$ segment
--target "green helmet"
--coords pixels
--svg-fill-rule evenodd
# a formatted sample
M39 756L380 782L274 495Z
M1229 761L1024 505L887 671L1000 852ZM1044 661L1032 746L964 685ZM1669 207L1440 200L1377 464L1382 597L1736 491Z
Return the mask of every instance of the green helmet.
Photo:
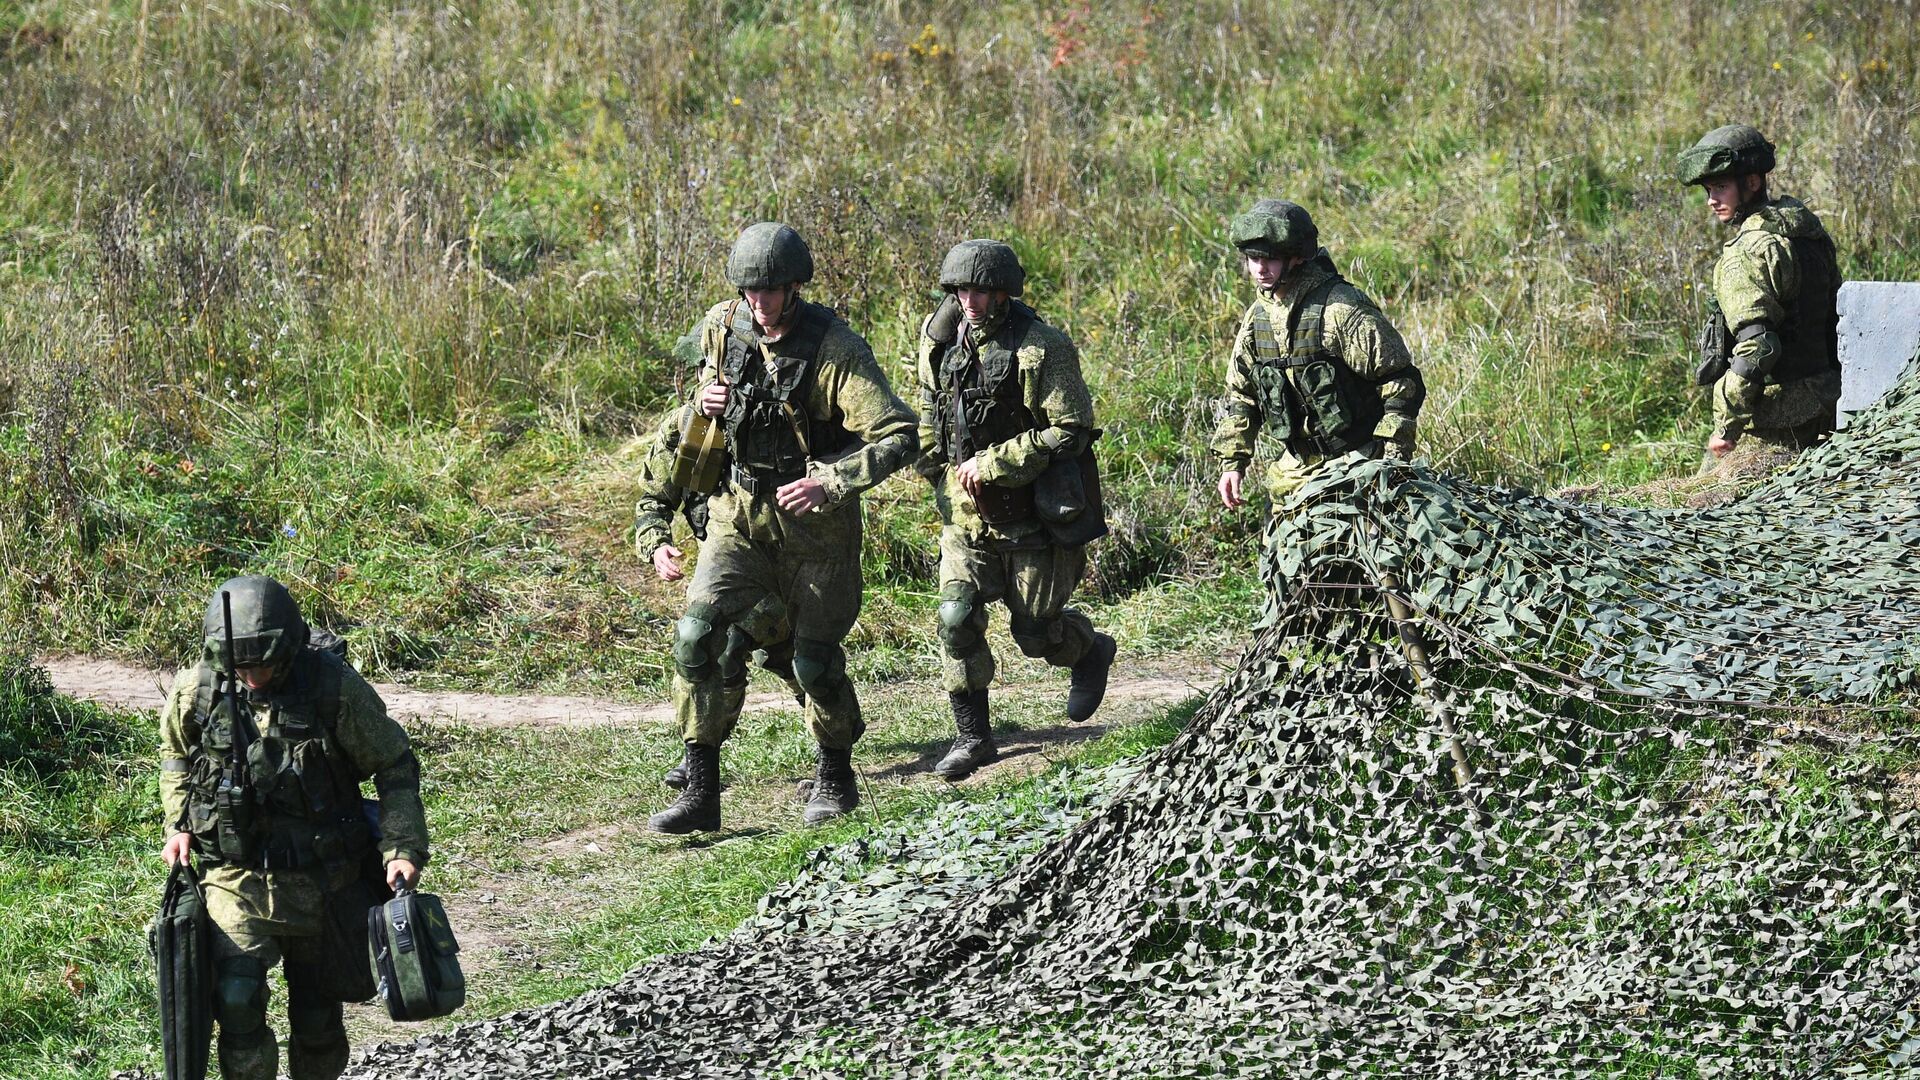
M1245 253L1270 258L1314 255L1319 248L1317 228L1305 209L1289 201L1274 199L1263 199L1256 202L1251 209L1233 219L1230 230L1230 240L1234 247Z
M225 652L226 632L224 594L231 606L235 666L273 665L289 659L306 646L311 632L290 592L279 581L263 576L241 576L223 583L213 594L203 620L205 657L223 669L228 664Z
M1768 173L1775 168L1775 147L1754 127L1742 123L1717 128L1703 136L1699 142L1679 155L1678 169L1681 182L1688 185L1703 184L1710 180L1731 176Z
M737 288L774 288L791 283L802 284L812 280L814 265L810 250L797 231L785 224L774 222L761 222L748 226L735 241L727 262L727 278Z
M1014 250L1005 243L987 239L969 239L961 242L952 247L943 259L940 272L940 286L948 292L964 286L1005 292L1018 297L1023 291L1025 272Z

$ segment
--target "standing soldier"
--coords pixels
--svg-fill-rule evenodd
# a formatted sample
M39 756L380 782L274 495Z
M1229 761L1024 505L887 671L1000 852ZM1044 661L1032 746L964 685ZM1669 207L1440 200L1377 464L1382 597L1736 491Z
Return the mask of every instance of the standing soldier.
M1228 360L1226 410L1215 430L1211 450L1223 465L1217 492L1229 510L1244 504L1243 483L1261 428L1282 442L1283 452L1267 473L1268 489L1275 505L1329 459L1351 453L1402 461L1411 460L1418 412L1425 395L1423 380L1398 332L1368 296L1342 278L1319 241L1316 227L1304 209L1288 201L1265 199L1232 221L1230 236L1259 295L1246 310Z
M704 385L694 402L702 414L721 420L731 476L711 502L708 532L689 588L686 613L675 627L673 696L685 746L686 787L675 802L648 822L655 831L680 834L720 827L719 749L739 719L745 696L748 660L755 649L787 650L818 750L816 777L803 819L811 825L847 813L859 802L850 751L864 729L841 644L860 610L862 521L858 496L913 458L914 413L894 394L866 342L830 309L801 299L797 290L814 274L811 252L796 230L767 221L743 230L729 256L726 273L741 297L709 309L700 326ZM676 555L663 567L657 542L652 555L664 578L679 567Z
M1715 129L1679 156L1680 178L1687 185L1701 185L1714 218L1736 229L1715 265L1706 323L1700 336L1699 384L1712 386L1714 428L1707 447L1713 458L1725 457L1746 434L1761 443L1798 451L1834 431L1841 384L1837 345L1837 294L1840 282L1834 244L1819 218L1796 198L1769 196L1767 174L1775 167L1775 147L1750 125L1729 125Z
M371 776L380 796L378 853L387 887L414 886L429 854L417 764L407 736L369 684L335 655L308 646L310 631L289 591L269 577L239 577L222 584L206 611L201 662L179 672L160 718L162 749L160 790L169 835L161 854L168 865L197 856L213 930L214 1002L221 1073L228 1080L272 1080L277 1074L276 1036L267 1025L268 970L283 961L288 988L289 1074L296 1080L333 1080L349 1060L341 1003L373 995L365 935L366 909L379 900L362 870L376 843L364 811L360 784ZM229 605L232 653L227 652Z
M949 295L921 327L918 369L922 398L919 471L931 481L942 518L939 629L946 655L944 678L957 730L956 742L933 770L944 779L956 782L998 755L990 730L987 689L995 674L995 659L985 639L988 603L1003 599L1009 609L1012 636L1023 653L1072 670L1067 713L1076 723L1092 716L1104 695L1116 648L1113 637L1095 631L1087 616L1066 606L1086 567L1085 540L1072 544L1058 542L1036 514L1035 484L1051 465L1074 469L1096 435L1091 403L1073 342L1020 301L1025 272L1009 245L979 238L955 245L943 259L939 284Z

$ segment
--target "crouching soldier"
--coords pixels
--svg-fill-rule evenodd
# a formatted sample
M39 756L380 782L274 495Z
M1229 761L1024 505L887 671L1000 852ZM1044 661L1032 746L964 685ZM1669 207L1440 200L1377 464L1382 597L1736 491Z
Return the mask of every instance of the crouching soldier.
M1839 274L1834 244L1819 218L1796 198L1770 195L1767 176L1775 168L1775 148L1753 126L1729 125L1709 132L1679 157L1680 180L1703 188L1709 210L1718 222L1733 229L1713 270L1711 303L1699 343L1702 361L1696 380L1712 389L1714 427L1708 443L1708 468L1749 435L1755 443L1790 452L1810 446L1834 430L1841 382L1837 340Z
M933 770L947 781L960 780L998 755L989 724L988 688L995 674L995 660L986 640L989 602L1003 601L1009 609L1012 636L1023 653L1072 672L1066 711L1073 722L1089 719L1103 699L1116 651L1114 639L1095 630L1086 616L1066 605L1087 568L1086 542L1061 543L1037 513L1035 485L1051 465L1075 468L1096 434L1092 406L1073 342L1020 301L1025 272L1012 248L993 240L968 240L952 248L943 260L939 284L949 295L921 327L917 373L921 388L920 456L915 468L930 480L941 515L939 632L945 651L944 678L957 731L956 741Z
M675 627L673 698L684 741L686 786L675 802L648 822L656 832L685 833L720 828L719 753L744 705L748 661L755 650L766 650L776 670L789 657L818 751L816 775L803 820L812 825L848 812L858 803L850 750L865 728L841 645L860 611L862 520L858 496L912 459L915 449L914 413L895 395L866 342L829 308L801 299L798 289L813 276L813 257L801 236L788 225L763 221L742 231L727 261L728 278L741 294L712 308L702 320L700 350L706 367L695 408L721 423L730 470L710 504L707 534L689 586L686 613ZM639 539L666 577L656 533Z
M1410 461L1424 385L1402 337L1369 297L1339 275L1306 210L1291 202L1267 199L1232 220L1230 238L1258 295L1245 312L1228 358L1226 410L1215 430L1211 449L1223 466L1217 492L1228 510L1244 504L1244 476L1262 431L1280 443L1283 451L1267 473L1268 491L1275 504L1330 460L1347 454Z
M285 586L267 577L239 577L222 584L206 610L201 661L179 672L160 719L162 746L160 791L169 835L161 853L167 865L198 859L213 937L215 1018L221 1074L229 1080L272 1080L277 1074L277 1040L267 1024L268 971L283 962L289 997L289 1075L296 1080L333 1080L349 1061L342 1003L374 994L366 943L366 909L383 898L376 890L415 885L429 853L417 763L407 736L369 684L334 654L309 647L310 629ZM379 794L378 842L363 807L361 783L371 777ZM375 856L383 870L366 872Z

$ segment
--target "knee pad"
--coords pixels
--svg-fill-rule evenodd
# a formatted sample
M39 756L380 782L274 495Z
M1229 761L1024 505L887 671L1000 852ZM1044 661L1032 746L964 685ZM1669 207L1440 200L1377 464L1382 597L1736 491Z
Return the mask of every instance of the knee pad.
M794 653L794 669L796 680L809 698L827 706L835 705L847 683L845 672L845 653L838 643L796 638Z
M748 674L747 666L756 647L755 639L742 627L734 625L727 628L724 646L719 657L719 671L723 685L736 686L745 682Z
M1034 658L1044 658L1058 643L1061 636L1060 621L1015 617L1010 620L1011 636L1024 655Z
M265 964L250 957L229 957L220 963L214 993L214 1011L224 1036L232 1038L243 1038L264 1027L267 1007L267 969Z
M986 619L985 612L978 604L976 588L966 583L951 583L942 588L942 601L938 608L939 634L949 655L960 656L980 642Z
M689 606L685 615L676 623L673 652L676 669L689 682L702 682L713 674L725 641L725 619L712 605L696 603Z

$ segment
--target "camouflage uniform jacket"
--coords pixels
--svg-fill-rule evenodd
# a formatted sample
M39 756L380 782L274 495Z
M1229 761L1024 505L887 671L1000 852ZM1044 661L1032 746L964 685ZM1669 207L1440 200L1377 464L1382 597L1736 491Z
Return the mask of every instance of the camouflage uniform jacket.
M1399 333L1366 294L1345 281L1333 287L1325 306L1321 345L1341 358L1355 374L1377 386L1386 410L1373 431L1376 438L1396 442L1403 456L1411 456L1422 389L1417 369ZM1265 420L1259 388L1255 380L1252 340L1254 316L1264 306L1269 323L1278 331L1290 325L1293 307L1333 274L1323 248L1320 257L1302 265L1270 291L1265 289L1244 314L1227 362L1227 407L1213 434L1211 450L1225 471L1245 471L1254 456L1256 441Z
M980 450L976 456L981 480L1014 488L1035 481L1057 455L1078 456L1095 434L1093 409L1075 345L1064 332L1034 317L1014 349L1024 403L1036 422L1034 428ZM984 522L954 476L957 463L946 460L935 427L935 396L941 389L933 366L936 343L928 332L931 316L922 325L919 337L917 375L920 386L920 454L914 468L931 482L943 522L972 543L990 539L1019 539L1043 530L1037 517L999 525ZM979 328L962 323L961 329L976 347L997 332L1006 317L1005 311Z
M672 482L672 476L682 431L695 407L693 402L686 402L663 417L648 445L640 469L639 494L635 507L635 548L642 560L649 560L658 548L672 543L673 533L672 518L677 511L688 510L690 524L697 524L696 533L704 530L705 516L704 508L695 513L689 503L689 493Z
M383 861L402 858L424 867L429 857L426 822L419 792L418 768L406 732L390 718L377 692L357 673L348 667L342 671L338 712L331 738L355 779L373 778L380 798L381 854ZM357 874L357 866L333 867L337 880L323 883L314 873L302 870L270 870L213 862L205 865L203 883L210 893L225 894L224 906L297 933L316 933L324 914L325 897ZM184 767L200 738L199 720L195 715L195 694L205 673L199 665L179 670L160 717L161 747L160 794L168 837L182 831L188 816L188 775ZM240 698L248 705L262 737L275 737L270 724L276 692L243 693Z
M1713 271L1713 294L1729 332L1737 337L1744 328L1761 324L1784 331L1792 321L1813 321L1808 312L1833 305L1832 296L1803 296L1806 289L1838 289L1838 271L1802 266L1794 248L1794 240L1831 241L1819 218L1795 198L1779 196L1745 217L1724 247ZM1730 369L1714 387L1715 434L1732 438L1753 427L1790 427L1810 420L1823 408L1830 413L1839 393L1837 361L1829 370L1782 384L1744 377ZM1737 341L1732 352L1734 357L1752 356L1762 348L1762 338ZM1805 358L1772 358L1769 369ZM1799 327L1801 334L1826 333L1812 326Z
M794 554L843 555L850 543L856 545L859 526L858 496L912 460L916 447L916 415L894 392L866 341L835 315L815 358L815 371L804 409L817 424L837 423L859 441L834 460L810 459L807 474L824 485L827 502L808 514L796 516L778 507L770 493L756 496L725 483L710 503L711 522L753 540L786 544ZM704 363L700 387L719 381L729 316L735 302L716 304L701 320L700 348ZM784 356L791 337L764 344L770 354Z

